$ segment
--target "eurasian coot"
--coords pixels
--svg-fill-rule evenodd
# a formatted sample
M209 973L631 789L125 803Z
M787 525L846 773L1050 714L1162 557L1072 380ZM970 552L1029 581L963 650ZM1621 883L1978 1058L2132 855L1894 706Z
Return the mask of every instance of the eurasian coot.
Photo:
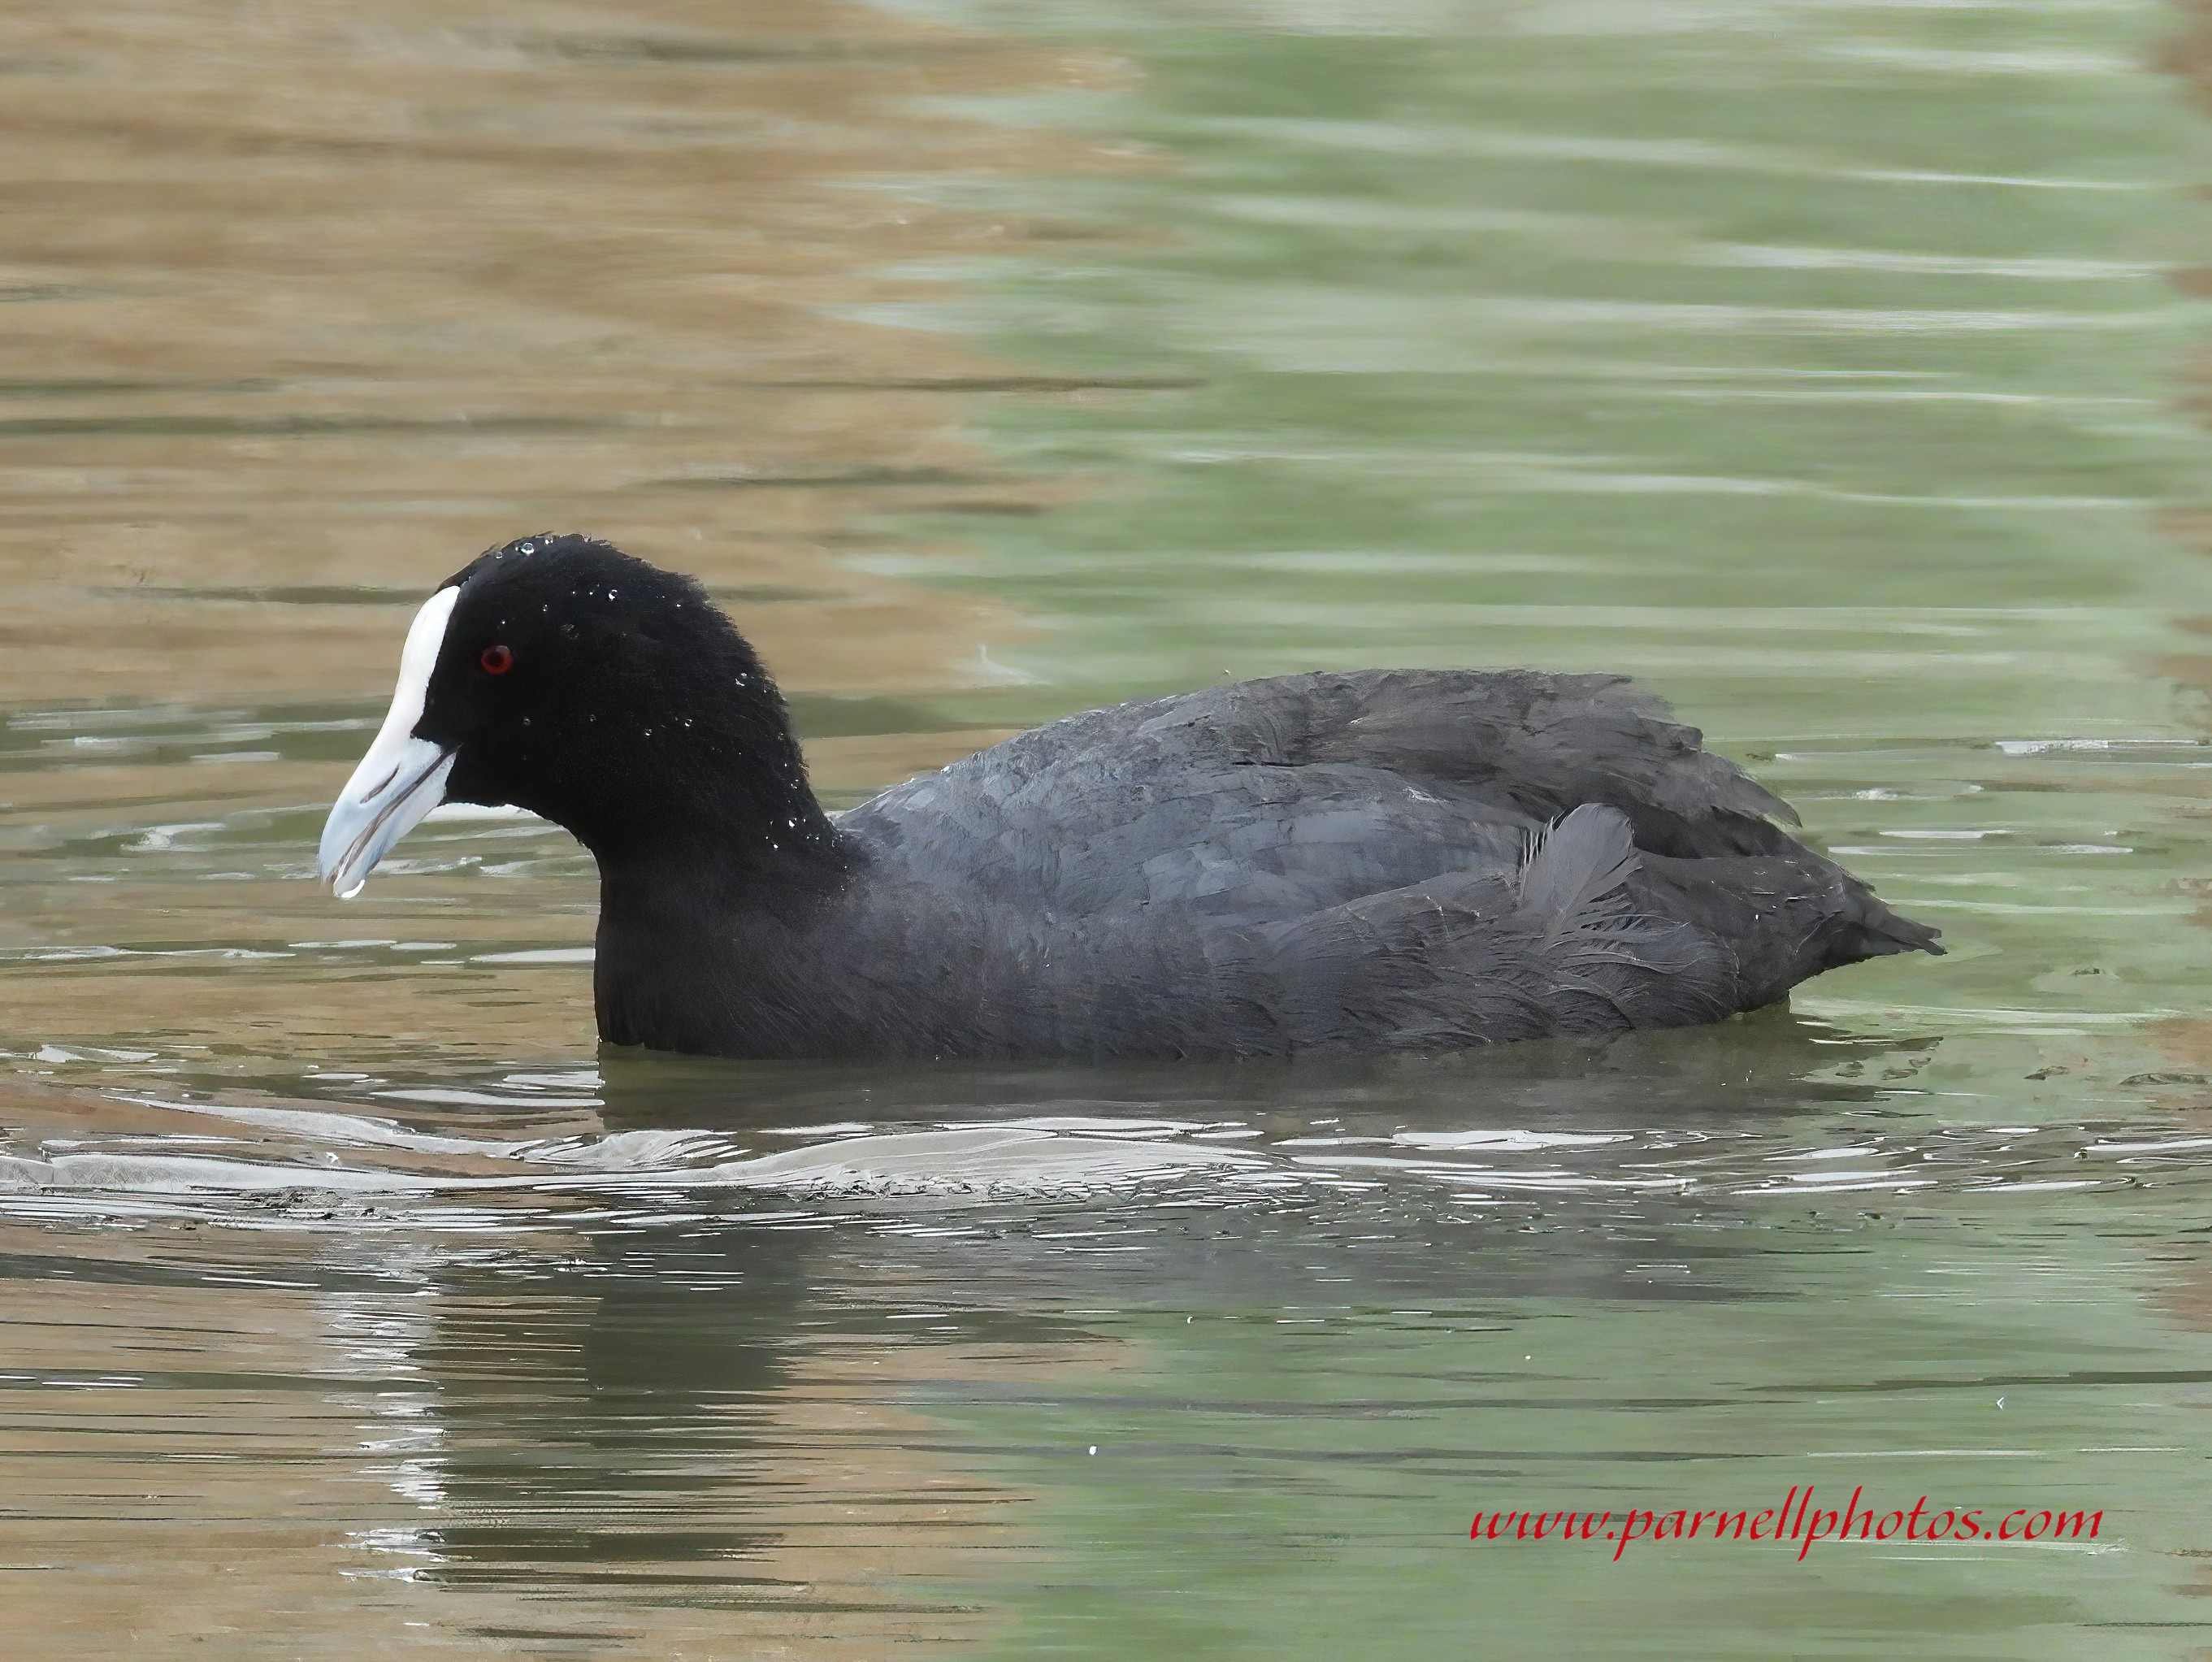
M1937 947L1936 931L1893 914L1867 887L1771 823L1796 817L1623 677L1510 671L1316 673L1236 684L1097 709L1049 723L830 817L813 797L781 698L753 651L696 583L579 535L522 538L474 560L425 602L409 630L390 715L331 813L319 848L324 881L350 897L390 847L441 801L520 805L568 829L596 857L602 881L594 980L599 1029L606 1042L743 1057L1225 1057L1442 1049L1526 1038L1708 1022L1780 1000L1800 979L1869 957Z

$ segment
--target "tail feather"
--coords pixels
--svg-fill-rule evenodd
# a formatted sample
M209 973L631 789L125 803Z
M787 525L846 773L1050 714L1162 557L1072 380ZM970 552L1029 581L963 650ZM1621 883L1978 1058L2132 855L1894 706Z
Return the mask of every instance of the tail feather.
M1839 921L1848 938L1838 943L1844 950L1833 961L1838 964L1912 951L1924 952L1936 956L1946 955L1946 949L1940 944L1941 930L1897 914L1862 882L1846 877L1853 905Z

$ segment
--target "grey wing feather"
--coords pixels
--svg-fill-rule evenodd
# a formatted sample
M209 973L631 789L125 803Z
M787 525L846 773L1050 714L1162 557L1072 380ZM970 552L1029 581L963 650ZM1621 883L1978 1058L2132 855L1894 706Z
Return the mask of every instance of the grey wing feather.
M988 1001L1008 1053L1045 1030L1063 1048L1121 1054L1260 1054L1340 1047L1426 1048L1565 1032L1700 1022L1773 1001L1805 976L1881 953L1939 948L1935 938L1772 823L1796 816L1669 717L1666 705L1620 676L1406 671L1282 677L1095 710L1048 725L887 792L842 819L884 882L910 886L918 910L992 908L1004 924L963 933L977 941L1013 939L1015 920L1042 928L1035 953L986 954L975 975L1002 974ZM865 962L896 963L902 953L858 953Z
M1440 807L1455 822L1526 831L1562 818L1586 802L1611 806L1627 816L1638 847L1678 856L1791 853L1796 846L1769 817L1795 821L1795 812L1721 758L1703 752L1698 731L1671 721L1666 704L1620 676L1501 672L1389 671L1279 677L1115 706L1057 721L893 789L843 815L844 827L914 871L957 879L1012 867L1030 881L1048 872L1075 904L1106 905L1129 898L1130 862L1113 857L1115 845L1177 848L1161 820L1182 813L1203 821L1207 794L1291 800L1289 818L1310 814L1324 777L1391 809L1368 846L1396 846L1415 831L1420 807Z
M1626 908L1623 886L1639 868L1630 825L1620 810L1586 803L1533 837L1517 879L1520 912L1542 922L1550 941L1602 919L1620 916Z
M1700 732L1675 721L1665 702L1624 676L1507 672L1391 671L1285 678L1196 693L1178 703L1185 718L1219 722L1255 752L1290 761L1355 761L1389 769L1409 779L1478 794L1549 820L1585 802L1604 803L1627 813L1641 846L1680 855L1774 852L1787 843L1769 818L1796 823L1796 812L1723 758L1703 751Z
M1283 1028L1300 1035L1300 1048L1425 1049L1576 1032L1598 1032L1716 1020L1738 1007L1740 984L1732 953L1706 933L1676 919L1630 914L1623 888L1636 863L1618 812L1596 807L1534 844L1518 873L1452 873L1266 928L1261 966L1281 981L1271 1001L1287 1014Z

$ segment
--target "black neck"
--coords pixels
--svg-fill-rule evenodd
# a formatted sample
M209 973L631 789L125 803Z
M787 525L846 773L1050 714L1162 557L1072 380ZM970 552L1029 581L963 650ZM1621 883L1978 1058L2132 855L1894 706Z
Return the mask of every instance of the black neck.
M799 1041L811 1017L813 994L795 966L812 960L807 944L857 866L857 855L807 790L793 748L793 768L777 775L784 788L762 788L762 774L750 770L745 786L709 794L668 793L657 801L635 803L615 834L585 838L598 860L601 880L594 993L601 1036L611 1042L680 1051L744 1054L746 1035L762 1035L762 1055ZM678 770L674 779L713 778L711 770Z
M817 963L817 926L832 913L858 859L810 797L811 817L794 812L694 834L664 837L599 856L601 882L594 986L599 1033L608 1042L695 1053L775 1055L801 1044L817 1011L805 965Z
M739 782L710 785L713 770L672 757L651 788L633 795L607 824L573 828L595 856L602 876L603 901L684 915L762 909L782 911L841 885L854 866L853 851L808 788L793 746L788 768L750 769Z
M779 692L742 642L732 633L708 640L681 684L628 688L623 715L569 723L565 749L547 748L540 776L550 776L541 810L562 824L592 851L611 896L655 889L684 904L728 904L785 890L798 897L840 881L850 867L850 853L808 785L803 757Z

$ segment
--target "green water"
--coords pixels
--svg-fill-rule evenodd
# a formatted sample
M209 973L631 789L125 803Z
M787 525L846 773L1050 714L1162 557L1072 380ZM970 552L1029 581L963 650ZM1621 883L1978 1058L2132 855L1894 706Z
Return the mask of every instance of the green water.
M0 394L0 487L16 528L147 563L125 612L126 575L9 568L83 680L27 685L7 714L0 890L5 1288L0 1550L27 1653L679 1655L2189 1657L2205 1649L2212 1056L2202 922L2212 575L2203 556L2203 149L2181 16L2146 4L1224 3L723 17L699 10L303 34L300 61L336 88L379 76L376 167L450 181L531 253L458 253L446 289L399 259L319 313L307 253L224 255L276 299L233 330L234 381L130 379L101 343L210 293L193 252L139 265L106 245L26 272L20 339L56 329L73 355ZM588 1012L589 862L533 821L443 818L343 910L306 881L322 807L373 729L409 600L486 540L557 521L705 570L791 685L827 794L848 803L991 732L1133 694L1320 666L1527 664L1636 673L1802 811L1808 831L1952 948L1826 977L1779 1010L1709 1030L1370 1067L989 1070L753 1068L594 1054ZM2015 1542L1469 1542L1478 1511L1757 1511L1812 1484L1814 1507L2101 1512L2097 1540ZM191 135L223 120L137 59L83 59L58 37L22 76L146 96ZM279 191L301 153L224 143L195 151L198 188ZM450 185L375 196L372 216L428 237ZM225 35L196 74L219 90L267 49ZM823 161L763 185L760 145ZM699 300L784 307L778 335Z

